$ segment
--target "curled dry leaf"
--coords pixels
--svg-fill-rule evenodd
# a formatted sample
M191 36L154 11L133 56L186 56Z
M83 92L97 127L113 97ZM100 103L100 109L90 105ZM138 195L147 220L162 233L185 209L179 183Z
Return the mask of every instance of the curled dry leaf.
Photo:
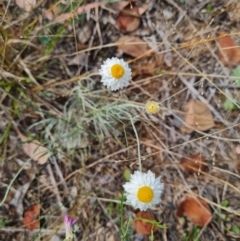
M24 212L24 217L22 221L25 228L32 230L40 228L40 224L39 220L36 220L39 214L40 214L40 210L38 206L38 205L35 204L31 206Z
M50 156L50 154L47 148L43 147L40 142L39 142L35 140L31 142L27 142L28 140L28 138L24 136L21 137L22 142L24 142L22 146L24 152L35 161L36 161L41 165L45 164Z
M187 197L179 206L176 213L178 217L186 216L186 217L196 225L200 227L202 227L208 224L210 221L212 217L209 205L203 200L199 198Z
M127 54L133 57L138 57L142 55L143 55L149 51L148 44L147 44L142 40L140 38L126 35L121 37L114 43L118 44L118 48L126 54Z
M140 23L140 18L139 9L133 2L132 6L129 5L124 8L119 14L117 18L116 23L120 30L123 30L127 32L131 32L135 30L139 27Z
M23 143L22 146L24 152L35 161L39 162L37 163L41 165L42 165L46 163L51 154L50 154L48 149L42 146L41 143L35 140L30 142L28 142L28 138L22 134L21 134L19 130L17 130L19 138L20 138Z
M35 161L42 165L46 163L51 154L48 149L42 146L40 142L36 141L36 140L29 142L28 138L21 133L17 126L15 122L12 122L13 126L17 133L19 138L20 138L23 143L22 144L23 151L31 158Z
M194 128L195 129L200 131L204 131L207 130L211 128L215 125L214 122L212 114L207 105L200 101L190 100L187 104L184 109L184 112L186 112L185 117L185 121L187 125L192 127L193 128L186 127L188 126L182 125L180 128L181 131L187 133L192 133Z
M158 227L149 222L147 222L147 220L151 221L155 221L155 220L152 214L146 211L141 211L137 213L134 221L133 224L134 227L138 233L146 235L150 235L152 231L154 232L158 230ZM142 219L146 219L146 221L140 220Z
M200 171L205 171L207 167L208 166L204 165L205 161L202 156L196 155L194 155L189 157L183 158L180 161L180 166L183 170L185 172L190 174L197 173Z
M225 66L235 66L240 63L240 49L235 42L230 36L227 36L227 33L223 32L220 32L218 40L219 46L220 48L218 54L220 59Z
M15 0L15 1L17 5L18 6L23 9L27 12L31 12L31 10L35 7L37 3L36 0Z

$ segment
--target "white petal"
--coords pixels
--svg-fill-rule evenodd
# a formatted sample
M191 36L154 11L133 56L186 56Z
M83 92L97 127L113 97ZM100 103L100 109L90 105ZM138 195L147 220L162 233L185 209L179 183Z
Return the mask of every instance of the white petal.
M125 63L123 59L119 59L114 57L110 59L108 59L101 65L101 69L99 70L99 74L100 74L102 78L101 81L107 88L109 88L114 91L114 90L121 89L124 87L128 86L129 82L131 79L131 70L126 62ZM116 64L117 64L121 65L124 69L124 75L120 78L117 79L112 76L111 71L111 67Z
M156 178L155 179L155 174L153 173L149 170L147 173L143 173L139 171L135 171L134 174L131 175L130 180L129 182L124 184L123 186L126 193L127 202L131 204L134 208L138 208L143 211L144 211L148 208L152 207L152 206L157 204L161 201L160 197L162 193L164 188L164 184L160 182L160 177ZM144 203L139 200L138 199L137 194L140 187L142 187L143 186L149 186L153 191L154 192L154 196L152 200L148 203Z

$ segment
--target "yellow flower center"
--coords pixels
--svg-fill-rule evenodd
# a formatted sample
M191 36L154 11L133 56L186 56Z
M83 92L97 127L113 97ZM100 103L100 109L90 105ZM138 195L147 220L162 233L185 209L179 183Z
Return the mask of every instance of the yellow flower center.
M122 65L118 64L114 64L111 68L111 73L113 77L118 79L122 77L124 74L124 67L123 69Z
M145 107L145 110L149 113L154 114L158 112L159 108L159 106L157 102L153 101L149 101L149 103L148 101Z
M140 188L139 189L137 193L138 200L144 203L148 203L152 201L154 196L154 193L152 189L148 186L144 186Z

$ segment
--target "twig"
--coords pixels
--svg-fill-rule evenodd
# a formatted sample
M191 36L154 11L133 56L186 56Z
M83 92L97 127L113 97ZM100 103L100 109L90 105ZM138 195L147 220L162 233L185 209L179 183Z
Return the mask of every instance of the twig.
M66 233L66 231L64 230L59 229L56 233L56 230L46 229L41 228L40 230L38 229L33 230L32 229L31 234L40 233L40 232L45 234L57 234L62 235ZM26 228L22 228L8 227L2 227L4 228L0 228L0 232L4 232L3 231L12 233L13 232L22 232L26 233L28 230ZM30 231L29 232L30 234Z
M64 178L57 162L56 161L55 157L53 155L52 160L54 161L52 161L56 169L56 171L59 177L60 181L63 185L66 193L68 192L68 188Z
M31 158L30 157L18 171L15 175L14 177L9 184L5 193L4 197L0 203L0 207L3 205L7 197L11 187L13 184L13 183L21 172L23 169L24 171L25 166L29 165L27 164L33 159Z
M54 194L55 193L58 203L60 210L61 208L62 213L66 213L66 209L62 203L61 199L56 183L55 177L54 177L52 169L50 164L48 161L47 167L48 173L49 173L52 186L51 186L53 190Z

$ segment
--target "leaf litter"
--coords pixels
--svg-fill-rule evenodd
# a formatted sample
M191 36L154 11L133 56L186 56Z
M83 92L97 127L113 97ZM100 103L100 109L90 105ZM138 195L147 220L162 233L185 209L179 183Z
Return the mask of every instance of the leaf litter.
M236 56L223 51L237 46L238 37L235 32L234 44L219 44L217 36L212 42L211 38L223 23L233 32L233 28L224 20L216 21L218 14L206 13L205 5L199 4L189 7L188 1L161 1L160 5L149 2L142 17L142 6L134 3L136 16L127 15L139 20L134 25L124 23L120 32L116 25L117 17L130 2L118 9L111 9L112 4L89 3L77 6L73 14L69 9L64 11L60 8L55 9L44 3L39 3L39 7L30 11L31 16L29 30L37 30L38 35L57 35L58 26L66 29L66 35L60 37L53 47L53 51L47 56L30 51L19 55L44 88L28 95L36 109L42 113L43 121L49 121L53 108L59 111L59 118L73 116L78 120L75 131L79 126L82 132L86 131L87 127L80 124L88 110L97 111L94 105L101 101L108 106L108 97L111 101L121 97L127 102L137 102L140 106L149 100L158 101L161 107L159 114L153 119L141 111L135 115L134 124L138 131L144 170L150 169L161 175L166 184L166 188L161 205L153 210L155 219L168 225L167 231L158 230L154 234L155 240L160 240L164 237L169 240L183 240L182 233L190 237L191 223L200 226L207 224L200 232L200 239L206 241L215 239L220 241L229 239L228 227L236 231L239 222L238 216L233 213L238 209L238 196L229 185L239 186L236 174L237 170L229 168L231 163L237 161L238 155L233 144L228 139L238 139L238 109L228 112L224 110L219 89L234 99L238 98L236 86L232 87L229 81L233 72L229 67L235 67ZM48 217L46 224L46 232L53 230L55 240L63 240L63 236L56 231L56 227L62 224L60 207L66 204L69 212L76 213L81 227L78 238L99 238L103 240L116 240L116 220L120 219L118 206L107 200L118 199L122 191L121 186L123 180L129 178L127 173L137 169L136 139L133 135L128 122L125 120L115 127L119 132L117 141L109 136L98 141L98 134L89 135L89 143L83 147L79 146L67 152L65 148L71 139L67 138L63 142L61 153L55 154L46 168L52 167L53 171L47 173L44 164L41 168L24 196L20 199L26 210L34 203L40 203L42 217ZM107 93L100 87L98 79L92 78L82 80L76 70L84 61L79 54L84 53L88 54L87 67L95 72L106 57L118 56L130 62L133 69L133 84L120 93ZM223 197L229 199L228 219L222 218L219 223L215 214L221 211L221 207L216 208L210 224L201 210L204 205L209 212L209 206L187 200L182 215L187 216L190 221L184 224L177 222L174 207L175 195L190 187L198 189L202 196L216 203L221 202ZM9 131L10 145L7 137L1 142L8 147L6 151L8 159L3 158L4 182L8 183L16 172L12 167L8 168L9 163L23 163L26 159L25 152L31 159L37 154L36 165L41 158L37 152L42 144L20 133L19 138L21 142L14 143L13 132ZM124 50L117 52L115 45L117 39L125 36L129 38L137 37L140 44L146 47L143 51ZM31 112L21 106L19 116L14 115L23 131L34 119ZM172 126L170 120L176 113L183 116L188 129L181 132L178 127ZM46 154L58 141L54 128L50 131L49 140L50 146L44 146ZM14 97L19 97L15 91L12 96L7 93L1 97L1 105L8 105ZM26 182L27 170L17 178L12 187L17 188ZM33 136L39 137L49 126L33 128ZM43 21L50 21L49 25L41 21L41 6L50 13ZM78 89L78 105L74 105L74 112L70 106L75 97L73 89ZM163 56L169 52L173 60L167 67ZM219 57L227 68L219 67L217 47L221 49ZM124 207L124 217L134 215L131 209ZM8 227L12 229L21 225L22 216L17 216L18 223ZM81 30L89 23L87 36L81 36ZM229 10L228 6L218 3L227 15ZM27 212L24 218L34 220L35 216ZM0 234L1 239L8 240L5 236L7 227ZM74 200L69 200L68 190L74 193ZM16 59L10 62L17 70L18 62ZM33 65L31 60L39 58L40 64ZM184 103L188 103L183 113L179 111ZM208 174L204 168L205 160L208 160ZM192 86L182 82L180 77L184 77ZM179 167L179 155L189 161L180 160L182 167ZM201 72L197 75L193 70L191 64ZM89 95L98 95L102 97L91 99ZM20 19L19 26L28 24ZM186 43L185 33L191 33ZM203 85L199 84L198 78L204 79ZM211 133L206 136L197 130ZM215 137L226 138L225 143ZM93 118L87 123L92 128ZM201 100L190 104L191 99ZM55 177L59 180L55 182L49 181ZM178 173L172 166L180 168ZM53 82L51 86L44 85L49 82ZM4 69L8 69L8 65L3 64ZM48 26L56 23L53 29ZM220 128L216 130L215 121ZM42 163L47 161L48 153ZM223 186L217 179L225 182ZM11 202L6 202L7 209ZM212 4L213 9L219 7ZM147 140L143 140L146 132ZM136 229L129 239L135 235ZM40 185L35 184L40 179ZM205 78L213 81L209 83ZM227 126L222 119L226 119ZM19 76L20 71L14 75ZM5 132L0 128L1 134ZM9 29L10 23L5 29Z

